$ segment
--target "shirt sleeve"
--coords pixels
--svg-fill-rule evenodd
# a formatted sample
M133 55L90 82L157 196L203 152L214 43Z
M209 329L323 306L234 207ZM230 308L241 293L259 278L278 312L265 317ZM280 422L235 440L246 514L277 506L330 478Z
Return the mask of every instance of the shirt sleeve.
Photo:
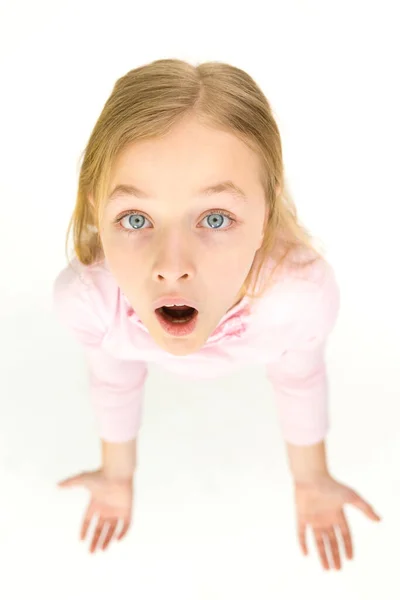
M292 301L296 306L295 319L291 324L286 346L279 360L267 366L267 374L274 390L279 421L285 441L295 445L313 445L323 440L329 430L328 383L325 355L328 336L336 322L340 306L340 294L333 271L328 264L321 284L312 282L292 295Z
M88 369L90 401L93 407L99 435L105 441L119 443L134 439L138 433L141 421L145 381L147 376L147 366L145 362L120 360L112 356L103 349L102 342L108 328L108 313L101 285L97 286L95 280L84 281L71 265L59 273L53 288L53 305L57 316L63 325L82 346L86 357Z

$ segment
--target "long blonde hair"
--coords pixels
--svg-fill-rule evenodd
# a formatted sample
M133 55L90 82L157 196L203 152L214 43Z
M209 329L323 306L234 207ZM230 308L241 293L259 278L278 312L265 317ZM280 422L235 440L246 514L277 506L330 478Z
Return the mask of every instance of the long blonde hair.
M285 183L280 134L268 100L255 82L245 71L225 63L208 62L195 66L179 59L162 59L132 70L118 79L95 125L82 156L76 204L67 230L66 249L68 255L68 241L72 229L74 252L79 261L87 266L104 259L99 232L99 222L108 192L111 169L117 155L129 144L165 134L184 117L193 113L206 124L234 133L260 156L262 168L261 175L270 217L265 225L263 242L255 257L252 267L242 287L241 293L255 297L261 271L268 258L272 259L276 269L290 256L303 256L295 268L311 264L319 255L309 234L299 222L295 206ZM89 194L93 199L93 206L89 201Z

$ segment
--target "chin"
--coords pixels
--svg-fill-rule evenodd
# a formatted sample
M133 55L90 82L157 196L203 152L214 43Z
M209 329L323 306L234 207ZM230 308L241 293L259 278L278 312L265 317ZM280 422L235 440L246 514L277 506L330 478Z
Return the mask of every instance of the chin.
M158 344L162 349L171 354L177 356L184 356L192 354L196 352L202 348L206 341L206 339L199 339L199 337L193 338L173 337L156 340Z

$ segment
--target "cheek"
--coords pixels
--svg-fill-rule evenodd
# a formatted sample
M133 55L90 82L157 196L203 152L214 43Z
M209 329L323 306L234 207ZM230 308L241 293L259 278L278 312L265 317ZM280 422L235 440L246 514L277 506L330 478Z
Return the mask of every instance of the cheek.
M103 243L103 248L104 254L110 269L116 279L125 292L129 291L134 285L136 281L141 281L143 272L146 271L146 265L142 255L134 250L131 244L127 243L128 240L124 241L125 236L116 237L112 236L105 236Z
M123 264L127 262L132 262L137 254L134 249L137 248L137 243L135 244L132 235L127 234L122 231L118 230L116 225L111 225L112 224L104 227L101 234L101 238L104 252L109 261L113 260L114 264L117 261Z
M228 287L230 282L232 282L232 286L241 285L246 277L253 262L256 249L254 242L245 245L239 235L234 243L219 244L205 250L203 247L203 252L199 254L200 258L200 269L202 273L202 280L210 282L213 286L220 288Z

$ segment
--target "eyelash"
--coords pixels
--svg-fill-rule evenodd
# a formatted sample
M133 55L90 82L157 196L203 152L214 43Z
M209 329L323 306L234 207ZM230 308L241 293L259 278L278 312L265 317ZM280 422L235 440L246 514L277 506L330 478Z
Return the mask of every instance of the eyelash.
M127 229L121 225L121 221L128 215L137 215L146 216L139 211L127 211L116 219L115 222L120 230L124 233L129 235L141 231L141 229ZM215 214L219 214L226 217L233 223L237 222L229 213L223 210L219 209L215 209L208 212L201 220L205 219L209 216ZM229 225L229 227L223 229L217 228L210 228L210 230L217 231L227 231L231 229L233 225Z

